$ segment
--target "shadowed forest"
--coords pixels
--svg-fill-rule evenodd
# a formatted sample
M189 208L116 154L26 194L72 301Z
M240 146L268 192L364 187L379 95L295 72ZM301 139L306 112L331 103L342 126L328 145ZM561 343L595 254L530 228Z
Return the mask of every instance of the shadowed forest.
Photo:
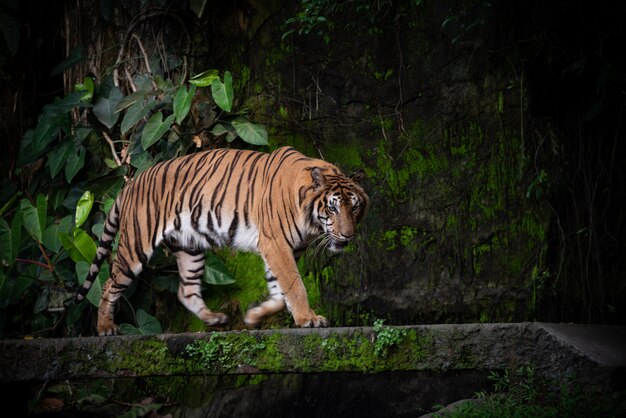
M22 1L0 0L0 334L3 338L93 336L102 282L109 276L106 262L86 302L76 305L69 303L89 270L108 210L125 182L160 161L206 149L226 147L271 151L285 144L338 165L347 174L363 169L363 184L371 199L371 210L345 253L334 257L313 247L297 262L313 308L336 326L372 325L379 318L391 324L533 321L626 324L626 274L624 234L626 65L623 51L625 8L621 3L580 1L541 2L392 0L335 2L326 0L280 1ZM188 313L176 299L178 277L173 256L162 249L124 297L118 315L124 334L201 331L208 328ZM210 309L227 313L232 320L227 329L244 329L243 313L266 298L263 264L258 256L224 249L207 255L203 294ZM293 319L286 311L265 322L265 328L293 327Z

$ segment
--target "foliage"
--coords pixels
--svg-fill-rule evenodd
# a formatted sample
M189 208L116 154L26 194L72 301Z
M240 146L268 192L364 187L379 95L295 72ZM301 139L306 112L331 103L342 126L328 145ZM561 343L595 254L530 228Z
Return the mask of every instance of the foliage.
M616 416L616 405L609 395L604 394L597 389L572 379L557 385L548 379L537 377L533 366L525 365L513 371L493 372L488 377L493 386L493 393L482 392L478 394L476 402L466 402L451 411L437 413L433 416L452 418L474 417L478 418L497 417L531 417L535 418L578 417L607 417Z
M314 34L322 38L327 45L331 39L331 33L337 26L336 21L345 16L351 17L341 28L348 31L354 29L356 25L360 23L369 27L370 34L381 33L386 29L385 22L390 18L396 21L406 13L406 8L420 5L423 0L413 0L409 2L400 2L396 6L392 0L386 0L375 2L365 0L347 1L319 0L300 0L300 6L292 17L288 18L285 22L286 29L282 36L283 40L294 33L305 36Z
M21 142L17 174L28 181L19 189L13 184L2 183L3 190L12 193L0 210L0 305L0 335L6 332L72 335L80 332L80 322L86 304L64 306L84 279L96 252L96 240L101 236L105 218L117 195L126 182L158 162L190 153L195 149L231 143L238 147L267 145L267 132L262 124L253 122L245 109L238 108L234 93L232 73L212 69L198 74L188 80L175 78L178 72L158 70L142 72L125 78L114 72L99 80L89 76L74 86L74 91L45 106L34 128L27 131ZM229 284L235 280L216 255L208 254L204 279L207 284ZM128 325L123 328L125 332L142 334L160 332L158 321L138 309L135 319L137 327ZM109 267L106 261L87 298L95 306L99 303L102 283L107 279ZM56 71L62 72L81 60L79 50L58 66ZM35 305L33 314L22 314L22 307ZM150 59L146 56L146 68Z
M401 343L408 332L404 329L392 328L388 326L383 326L384 320L378 319L374 321L373 330L376 336L374 351L375 356L384 358L387 357L390 348Z
M202 340L198 340L186 346L184 352L186 357L190 359L199 367L203 370L227 370L242 364L255 365L254 359L255 354L267 348L264 342L258 342L252 335L248 338L244 337L238 340L231 341L225 336L221 334L213 333L208 341Z

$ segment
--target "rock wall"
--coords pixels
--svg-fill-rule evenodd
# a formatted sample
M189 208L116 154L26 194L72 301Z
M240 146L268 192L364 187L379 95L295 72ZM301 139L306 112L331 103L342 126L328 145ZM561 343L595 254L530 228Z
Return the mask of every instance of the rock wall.
M247 106L270 128L273 146L290 144L310 155L332 161L348 172L362 167L366 173L365 185L373 204L356 242L345 255L329 259L312 251L308 252L305 271L311 271L321 290L321 301L313 300L335 325L369 324L375 318L387 318L396 323L418 323L472 321L516 321L534 318L538 292L548 274L545 263L546 232L551 216L545 206L547 173L554 169L556 160L540 128L531 128L523 66L533 47L507 43L512 34L503 31L507 14L491 6L478 3L455 5L438 2L391 2L365 11L343 6L306 10L306 15L290 25L288 19L303 12L295 2L287 6L254 1L228 15L224 37L242 45L217 54L238 77L246 77ZM323 15L325 20L309 28L309 17Z

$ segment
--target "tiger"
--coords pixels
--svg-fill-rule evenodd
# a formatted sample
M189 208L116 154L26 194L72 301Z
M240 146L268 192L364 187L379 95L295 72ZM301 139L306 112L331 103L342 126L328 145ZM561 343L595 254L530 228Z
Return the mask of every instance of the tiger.
M297 327L327 327L328 320L310 309L306 290L296 264L296 259L313 241L335 253L340 252L354 239L357 226L365 217L369 206L369 198L360 183L363 178L362 169L348 178L334 165L323 160L308 157L291 147L282 147L270 153L251 150L224 148L197 152L159 163L139 174L122 188L106 218L99 244L85 281L74 297L76 303L81 302L89 291L112 247L115 237L119 233L116 254L111 264L110 275L104 284L98 309L97 330L99 336L117 335L120 331L114 320L114 311L118 299L143 270L157 247L162 244L175 256L179 272L178 300L209 327L223 326L229 320L225 314L209 310L202 297L201 284L207 251L221 247L227 247L259 254L264 263L268 298L245 313L244 324L250 327L258 327L263 319L287 308Z

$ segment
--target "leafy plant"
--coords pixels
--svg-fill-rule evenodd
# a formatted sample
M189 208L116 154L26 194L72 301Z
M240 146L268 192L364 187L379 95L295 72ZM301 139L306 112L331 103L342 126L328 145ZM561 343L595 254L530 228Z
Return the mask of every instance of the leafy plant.
M156 317L150 315L140 308L136 313L137 327L129 324L120 324L120 330L126 335L145 335L158 334L162 333L162 329L160 324Z
M478 394L476 402L471 401L462 404L452 410L433 415L451 418L480 417L543 417L547 418L568 417L605 417L618 416L617 411L620 400L618 395L614 398L596 388L575 379L558 384L548 379L539 377L532 366L525 365L515 370L492 371L488 377L493 387L493 392L484 391Z
M378 318L374 323L373 330L376 337L375 341L374 354L378 357L387 357L390 348L401 343L408 332L404 329L393 328L388 326L384 326L384 320Z
M80 332L79 323L88 304L66 304L84 280L96 251L96 240L101 237L105 218L119 192L126 182L157 162L183 155L203 146L225 142L241 141L240 146L261 146L269 144L264 126L251 120L246 110L237 108L231 73L208 69L187 80L167 79L162 71L146 72L126 79L126 88L115 72L99 81L89 76L75 86L73 92L45 106L34 128L26 132L21 143L17 174L28 180L19 191L14 185L2 184L5 190L13 191L0 210L0 332L76 334ZM220 285L233 283L234 279L217 256L208 253L204 280L207 284ZM123 326L126 333L160 333L160 324L142 310L138 310L135 319L136 326ZM86 298L97 307L101 294L101 285L107 278L110 268L106 262ZM62 71L81 61L74 54L58 67ZM22 318L20 306L35 306L35 313Z

